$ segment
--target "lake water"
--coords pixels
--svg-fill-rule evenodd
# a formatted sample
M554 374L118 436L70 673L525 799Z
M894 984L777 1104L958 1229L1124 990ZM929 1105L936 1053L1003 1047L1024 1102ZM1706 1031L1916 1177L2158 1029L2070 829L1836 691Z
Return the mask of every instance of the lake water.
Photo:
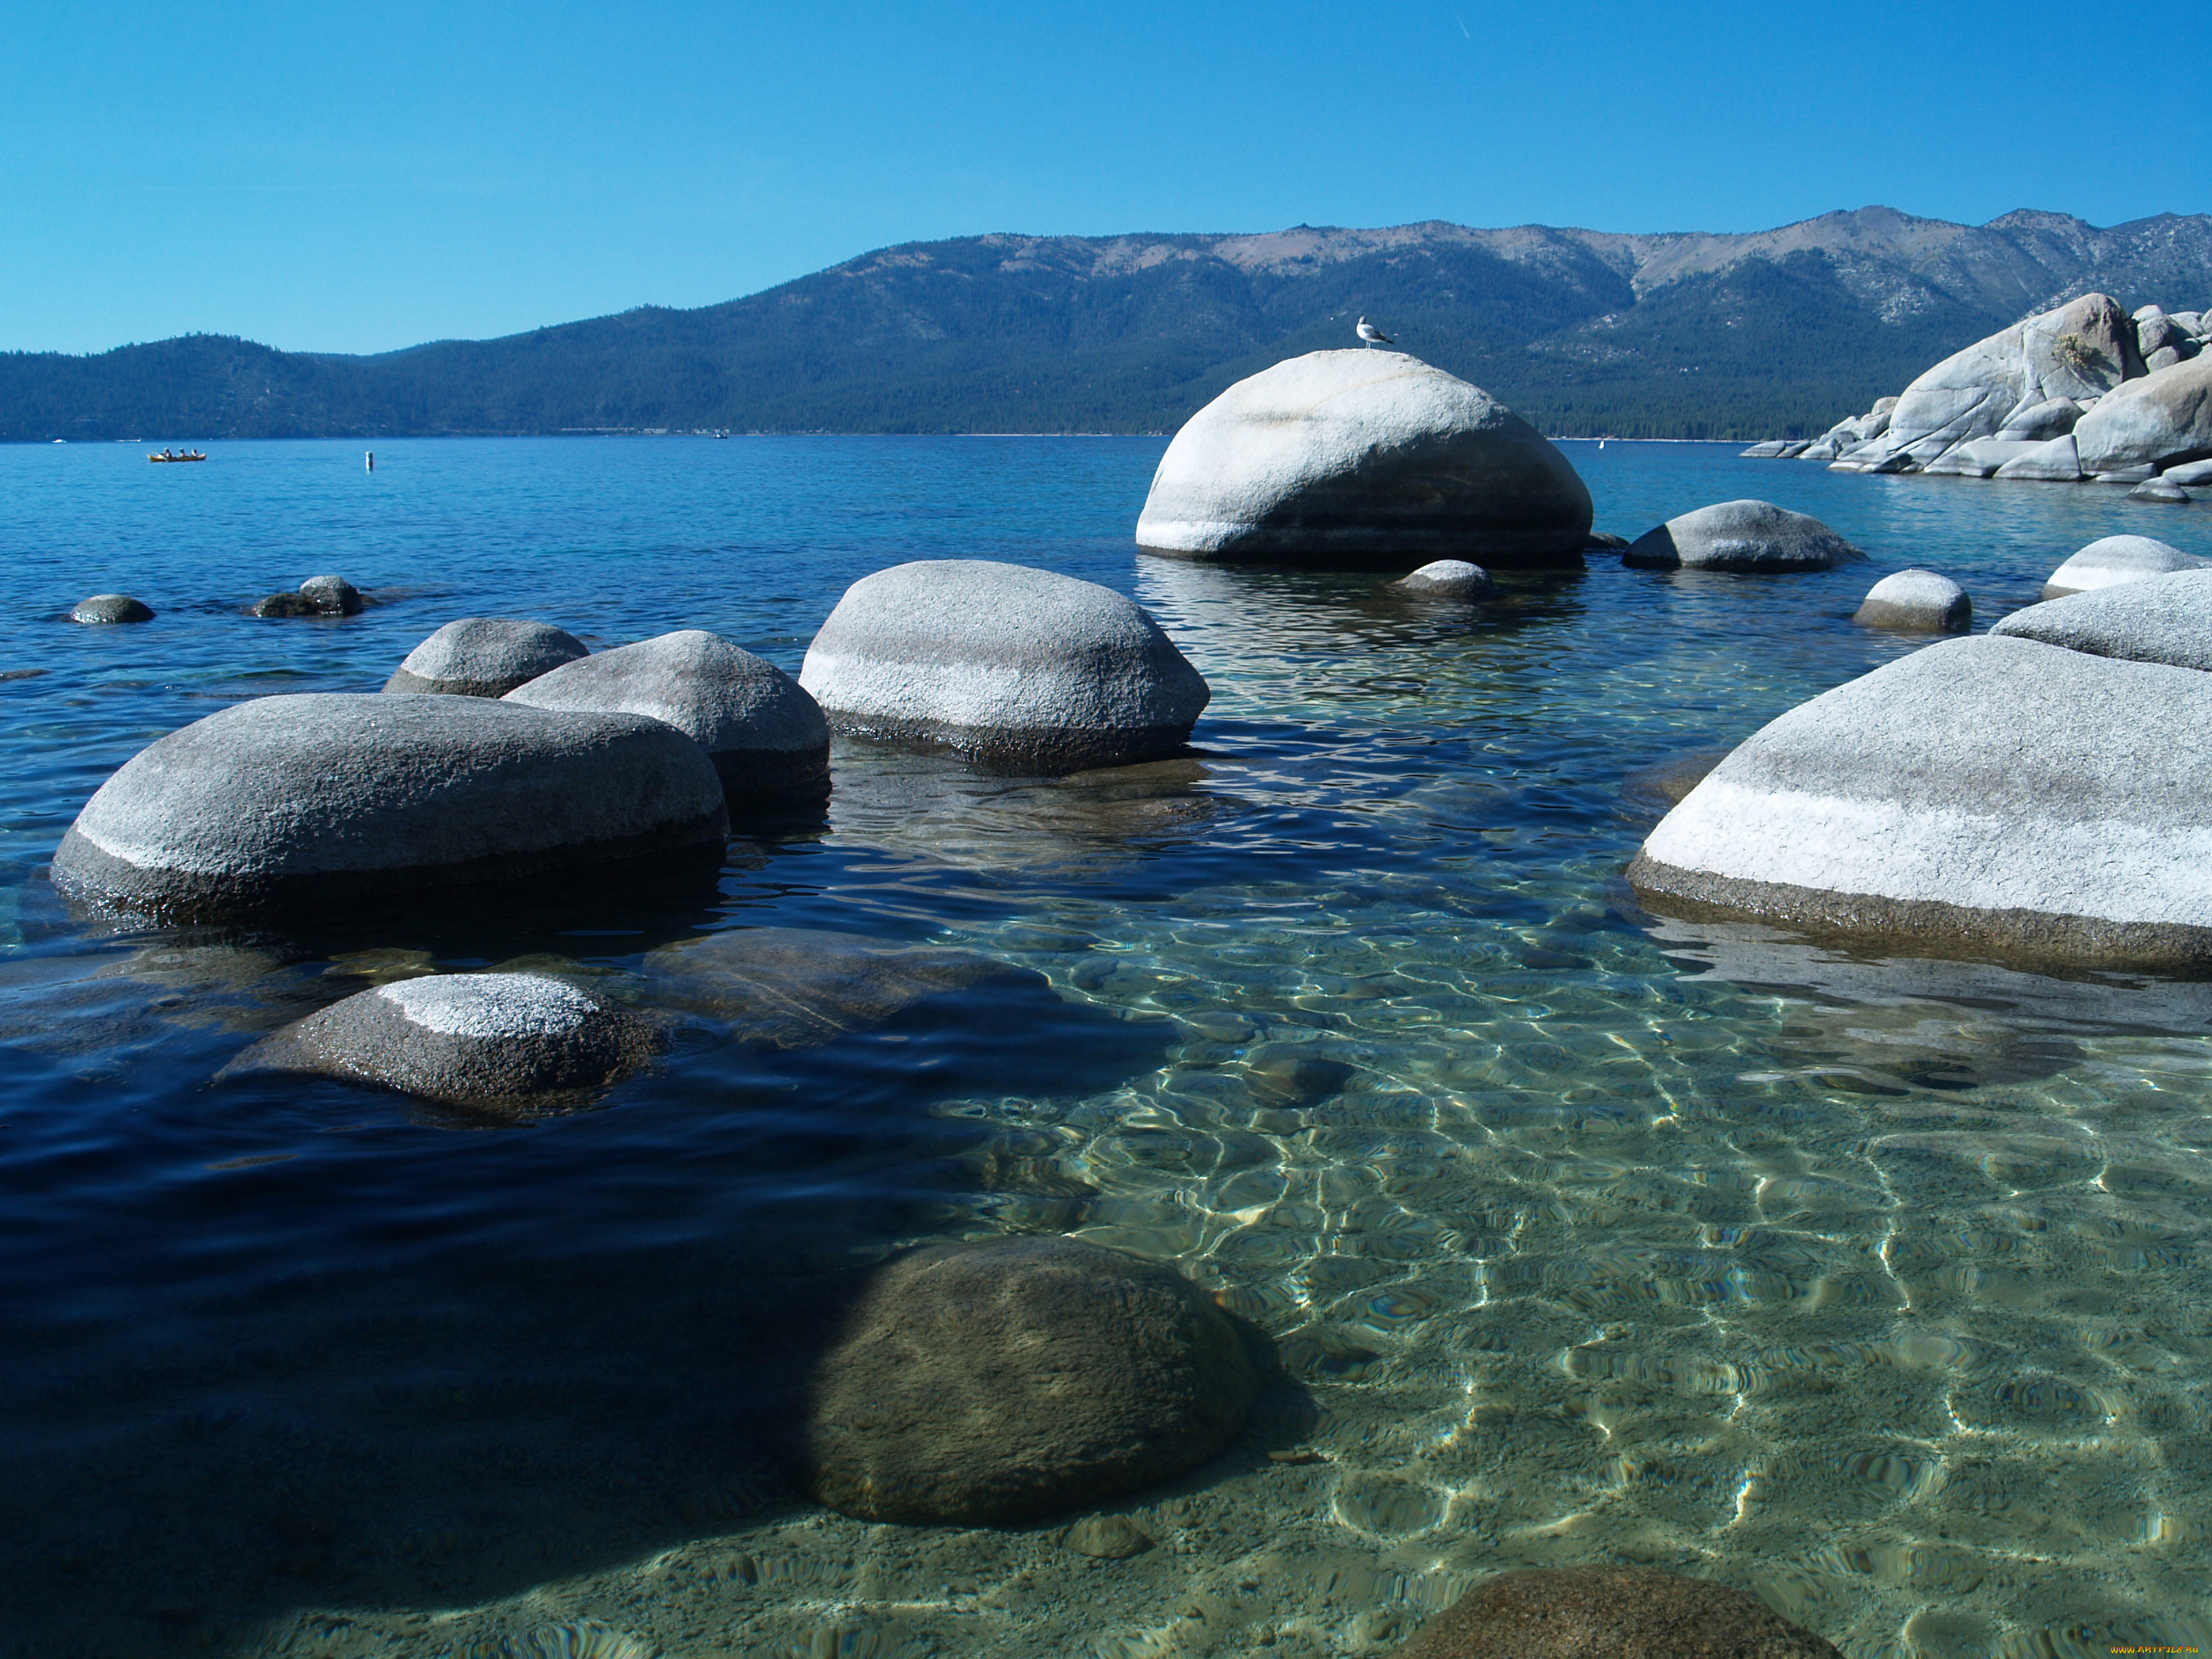
M1637 573L1598 556L1584 574L1509 575L1505 602L1472 612L1392 603L1371 577L1197 568L1137 556L1129 541L1158 440L393 441L369 477L349 444L217 445L204 466L149 468L137 446L0 448L0 1656L1000 1656L1383 1653L1484 1575L1517 1564L1644 1560L1748 1587L1853 1655L2078 1655L2212 1640L2212 986L1842 958L1759 930L1661 923L1638 911L1620 872L1664 805L1637 773L1741 738L1789 707L1914 647L1846 620L1876 573L1923 563L1960 579L1986 627L2089 539L2124 530L2212 555L2212 511L2137 504L2107 489L1838 475L1708 446L1566 444L1613 532L1744 495L1815 514L1875 555L1871 568L1769 580ZM149 740L245 696L376 688L420 637L464 614L540 617L604 646L685 626L714 629L790 668L846 584L890 562L943 556L1016 560L1114 586L1146 605L1214 687L1190 758L1038 784L844 745L824 815L745 830L714 888L630 886L561 902L406 908L314 933L137 933L72 918L41 872L88 794ZM1076 1554L1054 1525L1000 1531L867 1526L807 1504L747 1447L779 1293L911 1242L1064 1231L1173 1262L1275 1338L1302 1400L1187 1480L1110 1505L1157 1541L1130 1561ZM588 1111L492 1127L337 1086L210 1084L257 1034L384 978L520 962L583 975L640 1000L646 951L717 929L769 924L975 947L1049 979L1028 1006L950 1004L825 1048L769 1054L699 1032ZM332 569L380 601L348 621L254 621L241 606ZM73 628L70 605L118 588L161 612L143 628Z

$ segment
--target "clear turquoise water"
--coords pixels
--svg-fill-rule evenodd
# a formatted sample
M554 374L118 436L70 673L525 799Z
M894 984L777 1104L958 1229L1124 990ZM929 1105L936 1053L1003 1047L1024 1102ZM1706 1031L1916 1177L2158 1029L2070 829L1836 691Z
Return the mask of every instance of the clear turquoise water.
M1846 621L1875 573L1916 563L1954 573L1993 621L2087 540L2131 530L2212 555L2212 519L2094 489L1850 477L1704 446L1567 445L1614 532L1746 494L1817 514L1875 555L1861 571L1771 580L1589 571L1510 579L1506 604L1473 614L1391 603L1370 577L1203 569L1138 558L1128 544L1155 441L799 440L395 442L369 478L349 445L218 446L204 467L149 469L129 446L0 448L0 1655L1346 1654L1386 1650L1470 1582L1513 1564L1648 1559L1750 1587L1852 1655L2084 1654L2212 1638L2206 1375L2212 1330L2212 986L2037 977L1968 964L1844 961L1760 930L1655 923L1619 880L1659 807L1638 771L1737 739L1792 704L1912 647ZM131 933L73 920L39 872L84 797L144 742L243 696L374 687L434 626L465 613L544 617L600 643L711 627L788 666L848 581L902 558L963 556L1038 563L1134 592L1209 677L1216 693L1189 759L1047 784L978 778L938 762L847 749L823 820L753 827L710 891L615 890L586 905L405 910L312 933ZM1173 1261L1273 1334L1317 1414L1284 1425L1319 1461L1282 1464L1250 1448L1120 1505L1159 1546L1125 1563L1075 1555L1052 1527L1002 1532L863 1527L793 1498L738 1429L775 1351L763 1289L918 1240L1063 1231ZM1042 970L1055 994L1020 1009L969 1006L773 1060L699 1034L593 1111L490 1130L337 1088L215 1089L212 1075L256 1034L385 975L537 959L644 1000L643 953L716 927L770 923L968 945ZM386 601L346 622L255 622L243 605L334 568ZM162 613L146 628L84 630L60 619L84 593L119 587Z

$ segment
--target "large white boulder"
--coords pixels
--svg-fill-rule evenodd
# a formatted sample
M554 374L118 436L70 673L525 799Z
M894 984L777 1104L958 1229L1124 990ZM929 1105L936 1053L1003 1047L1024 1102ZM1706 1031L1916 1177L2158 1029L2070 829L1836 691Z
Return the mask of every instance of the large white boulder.
M1624 564L1645 568L1680 568L1760 573L1818 570L1865 558L1865 555L1819 520L1764 501L1741 500L1709 506L1674 518L1635 540L1622 554Z
M1206 683L1144 610L1113 590L1057 574L993 561L917 561L878 572L849 586L807 650L799 680L839 733L900 743L943 744L994 769L1048 775L1151 758L1182 748L1211 696Z
M2087 545L2069 558L2050 577L2039 596L2045 600L2171 573L2212 568L2212 560L2191 555L2153 538L2133 535L2106 537Z
M2185 462L2212 454L2212 356L2200 356L2121 386L2102 398L2076 424L2073 434L2084 470L2092 473L2119 471L2141 465L2162 465Z
M2023 416L2057 398L2076 398L2104 393L2143 371L2132 321L2109 296L2093 293L2014 325L1948 357L1919 376L1907 387L1891 412L1885 442L1893 452L1917 447L1926 459L1960 441L1997 434L2018 411Z
M66 892L110 907L180 921L380 900L402 890L526 877L611 860L720 852L728 829L722 787L708 756L684 733L647 716L541 710L480 698L431 696L312 694L259 698L219 712L161 738L122 767L96 791L64 837L52 861L53 881Z
M2070 963L2168 966L2212 963L2212 676L2194 670L2103 658L2020 638L1987 636L1935 643L1784 714L1738 747L1657 826L1629 869L1630 881L1656 910L1747 917L1968 957L1999 954Z
M1577 562L1593 520L1589 492L1565 456L1539 433L1484 391L1406 354L1358 349L1312 352L1237 382L1193 416L1174 438L1158 466L1135 534L1141 550L1186 558L1342 564L1452 556L1485 564Z

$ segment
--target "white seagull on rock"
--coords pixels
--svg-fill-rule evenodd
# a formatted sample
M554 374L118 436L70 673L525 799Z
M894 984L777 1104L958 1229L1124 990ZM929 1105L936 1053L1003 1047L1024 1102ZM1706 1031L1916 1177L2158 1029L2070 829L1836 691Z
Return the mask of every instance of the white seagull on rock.
M1395 344L1395 340L1371 325L1363 315L1358 319L1356 327L1357 335L1363 342L1370 346L1375 343Z

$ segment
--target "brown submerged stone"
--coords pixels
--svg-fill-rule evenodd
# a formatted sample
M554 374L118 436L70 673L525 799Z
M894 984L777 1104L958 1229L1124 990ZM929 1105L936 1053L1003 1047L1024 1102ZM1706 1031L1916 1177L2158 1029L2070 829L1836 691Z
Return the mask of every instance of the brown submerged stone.
M1723 1584L1640 1567L1591 1565L1505 1572L1477 1588L1435 1620L1398 1652L1398 1659L1842 1659L1834 1645L1782 1619L1756 1598Z

